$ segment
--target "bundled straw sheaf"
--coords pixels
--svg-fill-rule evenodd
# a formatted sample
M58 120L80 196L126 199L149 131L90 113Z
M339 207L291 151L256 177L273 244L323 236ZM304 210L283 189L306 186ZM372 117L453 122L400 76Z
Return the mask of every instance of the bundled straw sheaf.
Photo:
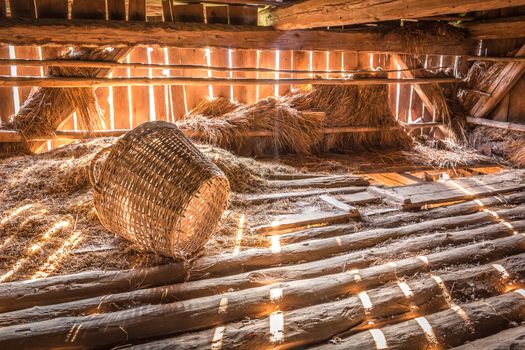
M53 135L55 130L76 111L78 127L89 132L101 128L103 121L103 112L99 105L93 88L54 88L40 87L32 90L30 95L21 107L17 114L11 117L11 121L7 123L6 128L18 130L24 137L29 138L37 136L48 136ZM112 57L112 49L69 49L59 56L64 59L87 60L105 60ZM94 77L100 71L95 68L67 67L49 67L47 77ZM26 145L30 148L34 145Z
M487 91L503 70L506 64L502 62L481 62L479 61L474 63L468 72L465 82L468 89L466 90L460 90L458 97L466 111L468 111L472 109L479 99L479 93L474 91L486 92L491 93Z
M349 149L375 148L382 146L392 148L402 148L411 145L411 138L401 130L385 130L380 132L324 134L324 128L343 127L383 127L388 128L398 125L388 106L388 91L386 86L315 86L308 91L295 90L284 96L266 98L252 105L242 105L220 98L202 101L200 105L188 114L185 120L179 123L179 127L208 143L231 150L238 154L254 156L288 153L308 154L325 151L338 151ZM262 134L267 136L256 136Z

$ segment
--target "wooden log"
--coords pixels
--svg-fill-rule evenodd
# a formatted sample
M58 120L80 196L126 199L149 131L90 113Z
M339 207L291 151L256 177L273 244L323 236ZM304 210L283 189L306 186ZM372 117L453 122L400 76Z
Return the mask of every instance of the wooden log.
M350 0L306 0L285 7L272 9L265 12L260 20L264 24L273 26L280 30L286 30L358 24L392 20L407 19L468 12L490 10L515 6L524 5L525 1L519 0L510 1L506 0L483 1L467 0L456 0L453 6L447 3L430 0L404 0L382 1L378 2L370 0L358 2Z
M315 196L323 194L334 194L355 193L364 191L367 187L345 187L343 188L332 188L315 190L295 192L274 193L268 194L241 195L234 199L233 203L242 205L255 204L268 203L277 201L282 200L288 200L297 198L301 198Z
M87 61L83 60L48 59L42 60L15 58L17 59L3 58L0 61L0 66L13 66L50 67L68 67L122 69L132 68L162 70L167 69L196 70L224 72L277 73L286 73L299 75L308 74L342 75L340 74L368 75L403 72L409 71L411 72L432 69L431 67L427 68L416 67L397 70L383 70L379 72L376 70L318 70L280 69L259 67L229 67L208 65L188 64L171 64L128 62ZM502 57L487 58L498 61L512 58L514 62L522 58ZM468 56L475 60L485 60L485 57L473 56Z
M240 273L280 264L287 264L312 261L355 250L368 248L391 239L397 239L410 236L416 232L439 228L451 228L461 226L473 225L483 222L495 221L494 217L487 213L482 212L468 215L427 221L413 225L390 229L379 229L349 234L345 234L333 237L312 240L306 243L295 243L280 247L278 251L271 247L267 249L250 249L237 253L227 253L212 257L204 257L198 260L193 266L192 276L196 277L201 274L209 277L227 274Z
M481 337L493 334L513 326L513 324L522 322L525 309L525 290L519 290L494 297L462 305L461 310L462 318L454 308L450 308L444 311L426 316L424 320L421 318L382 328L381 332L386 340L389 349L426 349L436 343L446 348L458 346ZM325 344L312 349L377 350L377 344L369 332L363 332L356 335L342 339L336 344ZM430 329L424 328L425 324L430 324ZM467 319L469 327L465 325Z
M46 321L0 328L0 345L4 348L10 348L14 345L30 348L51 348L66 344L71 348L95 348L115 346L147 338L164 336L211 327L224 322L240 319L245 315L267 315L276 310L283 310L315 304L323 300L334 298L339 295L349 293L349 287L357 285L355 275L351 273L344 273L334 276L324 276L316 279L290 282L283 285L266 286L227 294L161 305L150 305L107 314L58 318ZM510 240L516 252L525 249L525 235L517 235L490 242L491 248L495 250L507 245ZM270 289L280 288L285 290L281 298L274 298ZM519 316L523 318L523 309L525 305L525 296L519 295L521 306ZM482 254L479 245L472 245L469 249L476 249L475 254ZM360 284L366 280L360 274L361 280ZM71 341L71 334L75 334L74 341ZM419 270L422 271L420 259ZM472 257L472 251L468 255Z
M114 47L146 45L151 46L193 48L218 47L236 49L253 49L264 50L268 49L291 50L344 50L366 52L384 52L411 53L412 48L401 34L389 33L388 40L383 40L387 32L375 29L347 31L324 30L302 31L278 31L263 27L216 24L211 25L188 23L121 21L71 20L53 20L23 21L3 18L0 22L0 43L15 45L49 45L102 46L106 45ZM418 49L425 54L473 55L476 51L476 43L442 36L437 36L421 42ZM130 20L134 19L130 12Z
M484 198L474 201L469 201L424 211L397 214L392 216L384 216L373 220L374 227L392 227L415 222L413 221L418 221L469 214L497 205L506 205L519 204L525 202L525 192L520 192L502 196L495 196Z
M335 213L329 212L309 213L289 216L285 219L277 220L268 225L262 225L254 227L253 231L259 234L263 234L268 236L273 235L279 235L310 227L323 226L339 223L349 222L353 218L359 217L359 213L355 210L351 211Z
M472 38L479 40L492 40L518 38L523 37L525 30L525 16L518 16L516 17L509 17L489 19L461 23L461 27L466 29Z
M99 295L135 289L161 285L163 283L175 283L184 281L186 277L185 268L180 264L172 264L138 270L112 271L92 271L69 275L56 276L37 280L21 282L10 282L0 284L0 312L3 312L30 307L37 305L44 305L51 302L66 302L70 300L76 300L91 296L95 293Z
M453 349L458 350L477 350L481 349L486 350L504 350L521 349L525 348L525 325L521 325L498 333L494 335L475 340Z
M287 188L294 189L311 187L320 188L331 188L355 186L369 186L369 181L364 178L359 176L339 175L335 175L333 176L325 176L306 179L286 180L269 180L267 184L271 187L280 188Z
M351 234L355 230L354 226L341 224L339 225L334 225L326 227L322 227L302 230L292 233L279 236L281 244L285 244L296 243L308 240L335 237L347 234ZM501 215L503 219L513 219L520 218L521 213L513 209L508 210L502 210L498 211ZM376 228L372 230L364 231L358 231L361 232L371 232L375 231L384 233L389 231L396 232L403 221L400 221L394 228L384 229L380 229ZM403 226L408 230L404 232L407 233L411 230L418 230L419 226L416 224L411 224L413 225ZM431 218L428 220L436 220L435 218Z
M131 129L116 129L114 130L102 130L89 133L77 130L56 130L54 135L40 136L36 136L29 139L32 141L60 140L78 140L90 138L107 137L115 137L123 135ZM338 128L323 129L323 133L327 134L340 133L375 132L383 131L385 128L368 128L364 131L359 127L342 127ZM17 130L0 130L0 142L21 142L26 139ZM239 134L240 137L271 137L275 135L272 132L266 131L255 131L246 131ZM196 138L202 137L202 133L194 131L186 130L181 130L187 137ZM409 127L412 129L416 129L420 126L416 124ZM425 128L429 126L421 124L421 128Z
M467 56L466 59L468 61L477 61L496 62L525 62L525 57L506 57L486 56Z
M352 205L357 205L370 204L379 203L381 202L381 198L377 196L372 195L368 192L359 192L359 193L344 195L340 195L339 198L345 203Z
M221 340L222 349L272 349L277 343L280 349L296 348L327 341L338 335L358 332L371 327L366 323L373 318L375 327L382 326L413 318L416 314L423 315L441 311L450 308L449 297L465 297L461 291L464 287L472 293L466 297L469 301L476 297L490 297L499 295L504 287L502 285L501 272L494 268L493 264L487 264L462 271L439 276L443 282L439 284L432 278L424 278L406 285L408 289L403 290L399 287L390 286L365 291L373 307L365 307L360 297L355 294L340 300L307 307L285 313L285 322L282 329L283 339L276 341L268 326L272 319L267 317L246 322L225 325ZM133 346L132 349L164 349L175 346L179 349L205 348L213 337L215 329L205 331ZM516 276L518 280L525 275L525 265L521 262L525 255L523 254L495 262L505 268L512 276ZM452 292L445 296L443 286ZM283 298L287 298L286 289L283 293Z
M486 126L501 129L509 130L514 131L525 132L525 124L508 122L504 122L493 120L483 118L467 117L467 122L471 124Z
M163 77L155 78L143 77L121 78L107 78L53 77L46 78L32 77L14 77L0 76L0 87L11 87L15 86L22 87L26 86L39 87L68 88L93 87L116 86L139 86L162 85L185 85L189 86L212 85L220 85L224 86L229 85L247 85L251 86L258 85L288 85L292 84L303 85L342 85L346 86L353 85L378 85L401 84L422 84L445 83L460 83L461 79L451 78L431 78L409 79L390 79L376 78L354 79L325 79L321 78L275 79L229 78L181 77Z
M43 307L36 307L0 315L0 325L5 326L20 323L40 321L57 317L81 315L94 312L108 312L151 303L158 304L208 296L232 290L263 287L276 282L325 276L335 273L342 273L343 277L351 270L366 263L361 255L360 263L355 264L353 260L362 253L358 252L342 258L338 257L310 263L256 271L252 273L185 283L104 296ZM357 293L359 288L372 288L391 280L420 271L422 260L411 258L400 261L349 273L355 283L349 287L351 292ZM407 242L408 251L413 252L450 244L461 244L467 242L504 236L509 233L509 227L498 224L472 231L462 231L450 234L444 233L428 237L424 243L415 238ZM466 258L462 255L469 246L451 250L450 253L437 253L426 256L432 268L438 269L459 260L474 263L487 259L482 250L471 262L473 251L468 251ZM371 251L376 259L384 260L390 258L395 259L403 250L403 242L399 242L391 252L385 247L382 252ZM334 275L329 278L332 284L339 279ZM508 246L505 240L502 251L508 252ZM355 274L369 277L360 279L353 278ZM521 228L525 225L523 221L514 225ZM484 243L477 244L478 248L488 246ZM499 244L500 240L496 240L494 244ZM381 256L385 251L389 253ZM369 259L369 263L375 260Z

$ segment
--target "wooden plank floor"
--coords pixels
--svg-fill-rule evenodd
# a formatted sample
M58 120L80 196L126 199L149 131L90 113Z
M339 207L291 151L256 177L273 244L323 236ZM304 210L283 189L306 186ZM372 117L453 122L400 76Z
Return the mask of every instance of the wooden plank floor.
M311 214L318 221L326 217L327 225L305 228L287 221L287 230L267 237L268 246L202 257L191 262L127 271L88 272L27 282L0 283L0 348L109 348L114 347L140 349L266 349L270 348L405 349L452 348L476 341L488 349L495 349L502 337L509 344L520 343L520 326L525 320L525 194L519 181L507 193L448 205L430 210L405 212L390 204L370 211L369 204L378 198L366 194L334 195L341 202L353 205L361 215L360 221L330 220L342 212L338 209L331 215L321 211ZM419 184L428 193L441 192L441 183ZM493 184L501 183L487 175L477 180ZM460 181L474 185L473 178ZM313 196L321 196L326 191L318 190ZM277 207L282 199L272 199ZM400 190L408 186L388 189Z

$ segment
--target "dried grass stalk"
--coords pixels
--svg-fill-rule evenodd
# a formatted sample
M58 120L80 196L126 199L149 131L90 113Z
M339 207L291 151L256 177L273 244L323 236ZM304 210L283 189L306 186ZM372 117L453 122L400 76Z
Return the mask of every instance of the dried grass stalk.
M469 70L465 82L468 88L467 90L460 90L458 97L464 108L467 111L471 110L478 101L479 99L479 94L473 91L477 91L490 93L489 88L501 73L506 65L504 62L494 62L476 61Z
M525 138L524 133L513 131L482 126L478 126L471 132L469 140L471 146L479 150L479 151L500 161L504 161L508 162L512 165L520 167L525 167Z
M405 148L411 144L411 138L406 134L397 130L390 130L368 133L354 133L323 135L323 128L329 127L357 126L390 127L398 125L388 106L388 91L386 86L316 86L309 90L294 90L283 97L269 97L251 105L236 105L222 98L202 101L179 125L182 130L198 132L201 136L201 140L233 151L238 154L254 156L288 153L309 154L324 151L334 151L377 148L378 147ZM266 131L272 133L273 137L249 137L241 136L248 131ZM321 120L318 113L312 111L321 111L326 113L326 118ZM230 111L221 115L219 110Z
M6 128L19 130L27 138L38 136L48 136L53 135L55 130L76 111L79 128L89 132L100 128L103 124L103 112L99 105L93 88L34 88L28 98L21 107L18 113L10 118L10 122L6 123ZM70 49L60 55L64 59L87 60L104 60L112 56L112 49ZM91 68L66 67L49 67L47 77L95 77L99 69ZM33 143L28 146L32 149Z

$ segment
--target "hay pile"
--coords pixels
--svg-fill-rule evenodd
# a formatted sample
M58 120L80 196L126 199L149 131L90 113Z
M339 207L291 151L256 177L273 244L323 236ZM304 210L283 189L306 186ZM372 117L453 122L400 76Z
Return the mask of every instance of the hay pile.
M397 149L409 147L412 141L407 134L395 130L367 133L352 133L323 135L323 128L328 127L362 126L367 127L395 127L397 123L388 106L388 91L385 85L375 86L315 86L308 91L297 89L282 97L269 97L250 105L243 105L220 98L210 99L201 102L198 107L189 113L184 121L177 123L181 129L197 134L202 141L231 150L238 154L253 156L266 155L276 155L286 153L309 154L328 151L357 150L385 147ZM264 137L242 136L250 131L265 131L271 133L273 137ZM315 111L326 112L326 117L322 119Z
M519 167L525 167L525 138L524 133L513 131L482 126L477 126L470 134L469 141L471 146L483 153L499 161L506 162L510 162L510 164Z
M76 142L47 153L12 157L0 160L0 282L93 269L123 269L161 264L170 260L140 250L138 246L114 236L99 223L93 206L92 191L88 178L88 170L91 160L100 150L113 144L117 138L101 138ZM212 147L200 145L201 149L227 174L234 191L249 192L265 190L266 177L272 174L292 171L292 168L271 163L261 163L252 159L237 157L226 151ZM205 247L207 255L232 250L240 214L230 211L223 219L220 230ZM247 236L242 242L243 247L257 246L268 243Z

